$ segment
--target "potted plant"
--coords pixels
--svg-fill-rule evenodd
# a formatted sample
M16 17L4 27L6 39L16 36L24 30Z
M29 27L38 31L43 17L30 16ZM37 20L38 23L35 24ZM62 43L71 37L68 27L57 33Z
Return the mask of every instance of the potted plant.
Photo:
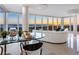
M3 38L3 39L7 37L5 36L9 33L7 31L3 31L2 30L1 35Z
M20 38L21 37L23 32L21 31L23 30L19 30L18 35L19 33Z

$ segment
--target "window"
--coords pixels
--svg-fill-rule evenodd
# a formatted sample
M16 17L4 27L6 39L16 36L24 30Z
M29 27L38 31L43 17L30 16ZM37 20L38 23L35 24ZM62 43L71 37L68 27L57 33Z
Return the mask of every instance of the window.
M71 31L73 31L73 27L74 21L74 17L71 17Z
M61 18L58 18L58 26L62 25L61 24Z
M42 26L41 22L42 16L36 16L36 30L40 30L41 28L41 24Z
M54 30L56 30L58 22L57 23L57 18L54 18L54 22L53 20L54 24L53 22L54 26Z
M52 30L53 25L53 21L52 17L48 17L48 30Z
M58 21L57 25L60 30L61 28L61 18L57 18L57 23Z
M31 31L35 29L35 16L33 15L29 15L29 31Z
M64 25L69 25L70 23L70 19L68 18L64 18Z
M48 25L47 22L47 17L45 16L43 16L43 21L42 19L43 23L42 21L43 25L41 26L43 26L43 30L47 30Z
M70 18L64 18L64 28L68 28L69 29L70 22Z
M54 26L57 26L57 18L54 18Z
M79 33L79 15L77 15L77 30Z
M8 24L8 31L9 29L9 28L14 27L17 29L18 29L18 14L14 13L6 13L6 21L7 19L6 23Z
M22 29L23 24L22 26L23 23L23 17L20 13L19 16L19 30L23 30Z

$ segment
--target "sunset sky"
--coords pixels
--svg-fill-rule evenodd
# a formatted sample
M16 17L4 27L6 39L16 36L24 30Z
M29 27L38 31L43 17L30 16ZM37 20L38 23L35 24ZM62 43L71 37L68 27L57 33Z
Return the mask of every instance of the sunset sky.
M51 24L58 25L56 24L60 25L61 23L61 18L54 18L54 21L52 23L52 17L48 17L48 18L44 16L43 15L43 19L42 16L36 16L36 24L47 24L47 22L50 26ZM10 24L17 24L18 20L16 19L18 19L18 15L14 13L10 13L8 14L7 12L6 20L7 18L7 23ZM29 16L29 24L35 24L35 16ZM2 13L0 13L0 24L3 24L4 22L4 14ZM66 25L70 24L70 19L68 18L64 18L64 25ZM23 20L22 16L20 16L19 21L20 24L24 23L22 21L22 18ZM73 24L74 21L72 19L71 23ZM79 24L79 20L77 20L77 24ZM48 21L46 20L49 19ZM42 22L41 20L42 18Z

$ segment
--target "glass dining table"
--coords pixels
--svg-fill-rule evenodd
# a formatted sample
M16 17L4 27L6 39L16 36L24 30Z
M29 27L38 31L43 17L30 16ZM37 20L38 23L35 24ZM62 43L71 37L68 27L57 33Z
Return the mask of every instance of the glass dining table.
M8 39L7 37L4 39L0 41L0 45L4 45L4 55L8 54L6 52L6 47L7 49L6 45L14 43L25 42L30 40L26 39L25 39L22 37L17 36L17 39ZM31 33L32 37L31 40L43 41L40 39L44 38L45 34L44 36L44 33Z

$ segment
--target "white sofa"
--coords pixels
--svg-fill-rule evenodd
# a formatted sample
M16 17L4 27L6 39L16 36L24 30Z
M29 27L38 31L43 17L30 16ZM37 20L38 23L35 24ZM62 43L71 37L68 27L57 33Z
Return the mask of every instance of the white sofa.
M39 31L35 30L32 32L41 32L45 34L45 36L42 40L47 42L54 43L62 43L67 42L68 34L68 32L62 31L41 31L37 30Z

